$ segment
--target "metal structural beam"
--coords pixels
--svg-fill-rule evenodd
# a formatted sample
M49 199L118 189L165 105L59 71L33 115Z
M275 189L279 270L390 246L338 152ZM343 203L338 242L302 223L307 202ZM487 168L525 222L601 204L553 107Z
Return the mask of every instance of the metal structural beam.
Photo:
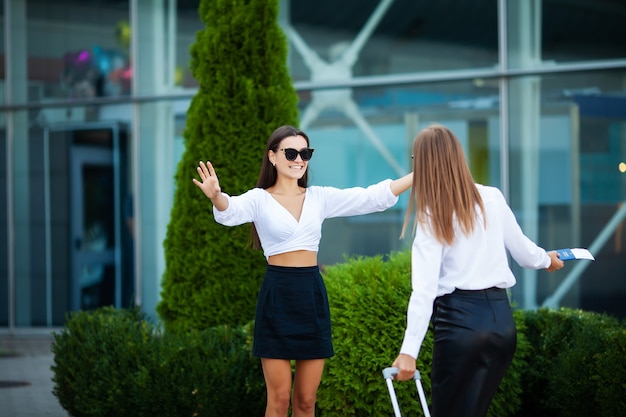
M562 299L567 293L578 281L585 270L591 263L587 261L579 261L552 295L546 298L541 307L554 308L558 308ZM620 207L589 247L588 249L592 254L599 253L601 249L616 230L626 218L626 201L621 203Z
M392 4L394 0L382 0L351 44L335 44L336 54L335 59L331 62L326 62L311 48L307 44L293 27L289 26L286 29L287 34L293 45L303 58L311 73L311 80L315 82L335 82L348 81L353 78L353 66L357 61L361 51L385 13ZM336 110L342 113L353 122L360 129L383 158L398 175L404 175L406 171L377 135L361 112L357 104L352 97L352 89L348 87L343 88L313 91L311 101L305 109L299 126L304 130L323 112L329 110Z

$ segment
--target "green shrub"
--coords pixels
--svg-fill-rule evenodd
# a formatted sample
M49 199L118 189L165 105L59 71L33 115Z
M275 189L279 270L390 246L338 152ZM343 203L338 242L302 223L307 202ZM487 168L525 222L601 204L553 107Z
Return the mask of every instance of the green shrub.
M550 326L550 322L552 315L552 310L541 309L537 311L526 311L524 317L526 325L526 335L531 347L531 354L527 368L522 377L522 406L517 415L521 417L534 417L540 415L551 406L545 402L546 397L545 392L551 374L552 358L562 350L564 337L558 337L553 340L547 341L542 337ZM565 337L573 331L570 327L556 326L557 329L562 329Z
M556 371L551 379L548 391L552 397L552 401L560 416L581 417L604 416L600 411L600 405L595 401L594 393L598 391L599 384L603 383L598 376L597 357L599 353L607 351L610 347L607 343L606 332L616 328L618 324L617 320L605 315L590 312L574 311L563 311L566 319L575 320L579 323L578 330L573 333L571 337L572 343L554 358L554 363Z
M391 405L388 392L381 372L383 368L390 366L398 354L406 325L406 311L411 290L410 262L411 255L410 250L391 254L388 259L381 256L346 259L344 263L327 267L325 275L331 310L335 356L328 361L318 397L318 407L323 417L360 417L390 415ZM521 312L515 312L514 316L518 322L518 348L513 363L503 381L490 409L489 415L498 416L512 415L520 405L521 377L529 347L524 335L524 323L521 319ZM396 383L395 387L403 415L423 415L421 410L414 383ZM432 331L429 330L422 345L417 363L427 398L430 399L430 371L433 344Z
M574 309L562 308L557 310L541 309L535 312L530 311L526 313L527 336L532 346L532 354L523 377L522 407L518 415L526 417L541 415L572 417L581 416L588 417L614 415L626 415L623 403L624 384L625 376L624 369L615 364L611 365L611 375L606 375L607 371L600 366L601 360L623 363L624 356L619 344L619 321L612 317L602 314ZM602 411L620 409L621 402L621 412L616 414Z
M263 416L265 402L265 389L259 360L251 356L249 328L240 327L218 326L201 332L193 331L187 334L166 334L161 338L153 338L153 344L151 366L140 371L136 377L136 395L138 406L137 415L144 416L250 416Z
M340 416L377 416L389 414L390 406L388 395L381 372L383 368L390 366L397 355L404 332L406 320L406 308L410 291L410 253L402 252L391 255L387 262L380 256L347 259L342 263L327 267L325 273L331 311L335 356L328 361L318 396L318 406L323 417ZM407 398L415 392L415 384L398 384L397 392L400 403L408 404ZM429 364L431 343L427 342L420 356L420 363ZM407 415L414 415L417 408L406 406L402 411ZM423 372L425 388L429 387L428 372ZM420 365L422 371L426 368Z
M236 325L246 323L253 318L257 293L267 264L261 251L252 250L248 242L250 226L225 227L214 222L211 203L192 182L199 161L211 161L215 166L222 190L231 195L237 195L255 186L268 136L278 127L287 124L296 125L298 116L297 97L287 65L287 39L278 23L278 0L201 0L198 15L206 27L198 32L191 48L191 71L200 86L191 103L184 132L185 148L175 176L176 190L164 245L166 268L162 281L162 298L156 308L168 331L201 329L223 324Z
M259 360L251 356L251 325L234 327L220 326L201 331L161 334L136 310L116 310L108 307L90 312L79 312L70 316L64 329L55 335L52 348L54 354L53 377L55 384L53 392L63 407L74 417L131 416L135 417L168 416L262 416L265 405L265 388Z
M54 386L53 393L58 399L62 407L75 417L134 415L134 399L129 394L133 389L133 375L140 369L149 364L149 356L145 354L145 346L152 336L154 328L138 310L117 310L110 307L106 307L92 312L79 312L69 315L63 330L55 335L52 345L54 356L54 362L52 366Z
M607 345L609 348L597 354L597 391L595 399L599 409L599 415L606 417L617 417L626 416L626 329L622 328L606 332Z
M265 389L260 361L251 356L252 323L242 326L216 326L203 331L178 332L161 334L138 309L120 310L107 307L91 312L79 312L69 315L64 329L54 336L53 392L63 407L74 417L143 416L262 416L265 403ZM626 415L626 332L618 320L605 315L568 309L542 311L514 311L518 334L517 352L489 410L491 417L518 416L589 416L620 417ZM361 417L390 415L391 406L381 370L391 364L399 349L405 326L405 314L410 292L410 251L383 257L354 258L327 268L325 274L330 300L336 355L328 361L318 397L319 416ZM396 389L404 415L422 415L414 383L401 383ZM429 330L422 346L418 363L427 397L430 392L430 369L433 341Z

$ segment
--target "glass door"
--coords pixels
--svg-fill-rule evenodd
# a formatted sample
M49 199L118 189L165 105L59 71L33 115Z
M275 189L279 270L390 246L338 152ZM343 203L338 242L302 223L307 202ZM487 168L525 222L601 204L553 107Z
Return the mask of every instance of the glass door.
M72 190L71 209L72 274L71 283L71 310L89 310L108 305L116 305L116 293L120 287L119 266L116 262L116 226L115 175L113 161L113 153L111 149L83 146L73 146L71 150L71 186Z

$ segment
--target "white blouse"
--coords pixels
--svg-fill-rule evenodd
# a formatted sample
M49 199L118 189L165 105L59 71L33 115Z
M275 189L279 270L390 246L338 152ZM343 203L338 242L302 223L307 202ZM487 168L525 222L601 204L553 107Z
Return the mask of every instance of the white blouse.
M234 226L250 222L254 222L266 258L273 255L299 250L318 251L323 221L328 218L359 215L386 210L399 200L391 191L391 180L387 179L366 188L358 187L343 189L324 186L307 186L301 215L299 221L264 189L254 188L238 196L230 196L224 193L228 200L228 207L222 212L213 207L215 221L226 226Z
M433 304L436 297L451 293L456 289L473 290L495 287L508 288L514 285L516 281L508 263L507 250L520 266L531 269L549 268L551 261L545 250L539 247L523 233L501 192L497 188L477 185L484 205L487 222L485 227L482 215L480 215L473 232L467 237L456 227L455 240L451 246L441 244L430 231L418 225L412 247L412 293L410 297L407 314L407 327L400 352L416 358L426 333L433 310Z

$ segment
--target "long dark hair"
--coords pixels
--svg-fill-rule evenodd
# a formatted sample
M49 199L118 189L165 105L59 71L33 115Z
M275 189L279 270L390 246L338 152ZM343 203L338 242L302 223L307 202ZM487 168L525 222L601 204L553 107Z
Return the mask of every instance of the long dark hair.
M277 152L281 142L285 138L293 136L301 136L307 141L307 148L310 145L308 135L302 131L292 126L284 125L273 131L269 138L265 149L260 173L256 185L257 188L267 189L274 185L277 179L277 173L276 169L272 164L269 158L269 151ZM250 238L254 249L261 249L260 240L254 224L251 225ZM306 188L308 184L308 168L302 177L298 181L298 186Z

